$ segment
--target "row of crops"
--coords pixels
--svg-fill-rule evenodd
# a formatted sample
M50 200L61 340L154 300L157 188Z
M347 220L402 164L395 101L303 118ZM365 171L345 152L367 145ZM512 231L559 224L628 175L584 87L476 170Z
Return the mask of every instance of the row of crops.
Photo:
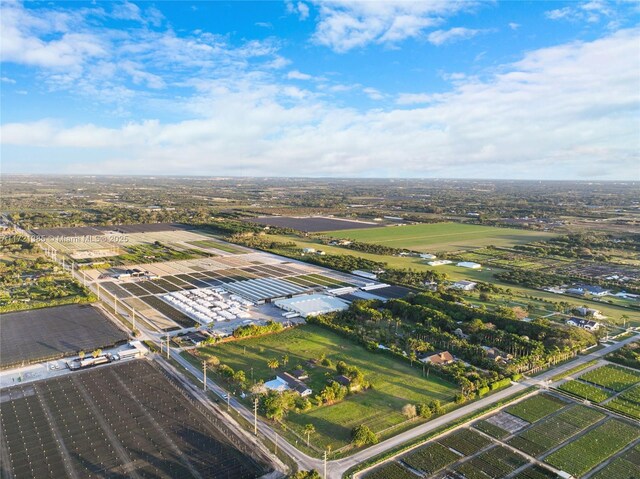
M509 414L519 417L524 420L533 423L557 411L568 404L560 399L547 394L539 394L516 404L506 409Z
M472 429L461 429L415 450L367 475L367 479L412 479L442 476L444 468L455 476L467 479L500 479L508 476L517 479L551 479L557 477L554 473L538 464L528 464L527 458L514 451L521 451L578 478L618 453L640 437L640 427L625 421L612 418L602 411L580 404L576 404L550 394L542 393L510 406L489 418L475 422ZM625 478L640 478L640 445L613 460L601 471L597 470L594 479ZM621 402L638 405L639 386L624 392L619 396ZM512 449L495 442L490 437L506 442Z
M523 457L502 446L495 446L459 466L456 470L464 475L468 479L480 479L501 478L505 477L520 467L526 464L527 460Z
M621 421L617 419L610 419L548 456L545 461L561 470L571 473L574 477L579 477L619 451L636 439L640 438L640 428Z
M635 418L640 420L640 386L637 386L621 394L606 404L606 407L613 410Z
M607 399L613 395L613 392L591 384L582 382L578 380L571 380L559 386L559 389L569 393L588 400L595 403L599 403Z
M628 368L615 365L606 365L588 372L576 379L564 383L559 386L560 390L595 403L600 403L604 406L614 411L633 418L640 419L640 385L632 387L640 382L640 373ZM606 401L616 394L618 395L609 401Z
M591 477L594 479L628 478L640 477L640 443L633 448L630 449L604 467Z
M537 456L557 446L576 434L604 418L605 414L581 405L575 405L550 418L540 421L527 430L511 439L508 443L512 446L524 452L533 456Z
M630 369L615 365L608 365L592 370L580 376L580 380L588 382L618 392L622 391L639 382L640 382L640 373Z

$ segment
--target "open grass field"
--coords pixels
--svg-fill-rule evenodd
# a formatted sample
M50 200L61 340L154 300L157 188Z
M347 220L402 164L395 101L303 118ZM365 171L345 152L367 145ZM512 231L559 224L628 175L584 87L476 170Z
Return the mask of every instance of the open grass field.
M427 252L435 252L465 250L483 247L488 245L501 246L513 246L552 237L551 233L538 232L516 229L471 225L456 223L437 223L435 224L425 224L364 229L330 231L325 234L335 237L346 238L367 243L378 244L398 248L404 248L416 251Z
M335 375L335 369L324 367L318 364L312 367L306 362L324 355L334 363L341 360L358 367L373 387L366 391L349 396L341 402L328 406L316 406L304 413L290 412L285 423L300 434L307 423L314 424L316 431L311 440L318 447L332 446L333 451L349 443L352 428L360 424L366 424L377 432L405 421L400 409L407 403L415 404L437 399L444 404L451 401L456 390L453 385L436 377L423 378L419 370L382 353L370 352L363 347L318 326L305 325L277 334L216 345L199 350L203 355L216 355L221 362L230 366L235 370L244 370L248 378L267 381L274 378L275 372L267 367L267 359L281 359L288 354L288 366L283 370L291 370L301 365L311 376L306 382L317 395L327 382L326 374Z
M581 476L617 452L636 439L640 437L640 428L615 419L611 419L595 428L548 456L544 461L577 477Z

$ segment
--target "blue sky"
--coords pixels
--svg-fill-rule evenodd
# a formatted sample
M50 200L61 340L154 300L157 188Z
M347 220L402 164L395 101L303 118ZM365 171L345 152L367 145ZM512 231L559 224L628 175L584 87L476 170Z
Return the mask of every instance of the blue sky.
M1 2L1 135L2 173L42 173L390 177L429 177L555 179L640 179L640 7L638 2L545 2L430 1L140 2Z

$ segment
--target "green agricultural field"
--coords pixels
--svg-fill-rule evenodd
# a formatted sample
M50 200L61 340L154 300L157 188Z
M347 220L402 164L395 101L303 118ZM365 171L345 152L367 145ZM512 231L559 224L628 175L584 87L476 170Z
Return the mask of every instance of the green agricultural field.
M556 415L543 420L509 440L510 445L532 456L536 456L561 444L574 435L601 420L605 417L605 414L582 405L575 405L563 411Z
M470 429L459 429L459 430L439 440L438 442L447 447L455 450L466 456L471 456L483 448L490 444L491 441L484 436Z
M508 436L511 433L485 420L477 421L473 426L474 428L491 436L498 439L502 439Z
M577 477L581 476L617 452L636 439L640 437L640 428L616 419L612 419L598 426L545 458L546 462Z
M617 411L640 420L640 386L637 386L621 394L609 402L604 405L608 408Z
M548 233L517 229L491 227L456 223L435 223L404 226L334 231L326 232L327 235L338 238L346 238L362 242L382 245L397 248L401 248L424 252L435 252L465 250L483 247L488 245L503 246L513 246L552 237L553 235Z
M601 402L612 396L612 392L593 385L576 380L572 380L565 383L558 388L595 403Z
M630 369L619 366L611 365L608 365L592 370L580 376L580 379L617 391L621 391L639 382L640 382L640 373Z
M438 442L433 442L424 447L417 450L403 457L401 460L412 468L431 475L462 458Z
M278 359L281 363L281 370L290 370L300 366L307 371L310 377L306 382L316 394L327 384L327 376L335 376L335 368L308 364L309 360L316 359L324 354L333 364L341 360L358 367L372 385L372 389L349 396L341 402L327 406L316 406L304 413L290 412L285 421L286 425L302 436L303 427L311 422L317 431L311 440L316 447L324 448L329 445L335 450L349 443L352 427L364 423L377 432L406 421L400 410L407 403L417 404L437 399L444 403L451 402L456 391L455 385L433 376L424 379L420 370L383 353L372 352L353 342L321 327L313 325L305 325L276 334L220 344L198 350L203 355L216 355L223 364L245 372L248 379L269 381L275 377L275 372L267 366L268 359ZM288 365L282 368L282 358L288 354Z
M562 408L568 404L561 400L546 394L540 394L524 400L509 407L505 411L526 421L533 423L554 412Z
M403 467L399 464L395 462L390 462L372 471L365 475L366 479L418 479L418 477Z
M511 303L531 304L535 305L535 316L545 316L555 311L551 302L565 301L575 307L586 305L597 309L607 316L612 323L622 324L621 316L626 315L630 326L640 326L640 312L627 308L585 298L576 298L506 283L495 279L494 274L505 270L495 267L476 270L449 265L433 267L428 265L426 260L416 257L405 257L367 253L357 251L343 247L322 245L319 240L312 238L301 238L296 236L276 235L268 235L268 238L278 242L293 243L300 249L309 247L323 250L328 254L353 256L373 261L386 263L389 268L400 269L412 269L416 271L430 271L434 270L447 274L450 280L456 281L461 280L481 281L491 283L511 291L513 296L509 298L495 294L491 294L491 301L484 304L490 308L496 305L504 305L505 301ZM473 302L479 303L476 296Z

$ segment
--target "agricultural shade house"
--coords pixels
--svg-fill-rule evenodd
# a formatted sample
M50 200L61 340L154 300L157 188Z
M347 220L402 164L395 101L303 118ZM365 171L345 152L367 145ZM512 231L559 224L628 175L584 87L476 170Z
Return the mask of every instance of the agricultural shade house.
M331 312L344 310L348 308L348 303L341 299L327 295L317 294L310 294L312 295L301 296L293 298L275 301L275 305L287 311L298 313L302 317L314 316Z
M457 265L458 267L462 267L472 269L477 269L481 268L481 264L473 262L465 261L461 261L463 262L458 262Z

